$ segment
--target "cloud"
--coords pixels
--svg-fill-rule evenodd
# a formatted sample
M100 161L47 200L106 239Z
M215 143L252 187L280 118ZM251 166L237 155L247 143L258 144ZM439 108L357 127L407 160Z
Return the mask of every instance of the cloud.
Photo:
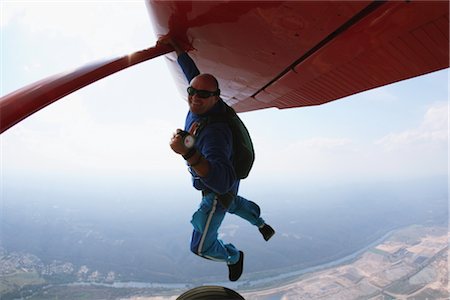
M365 180L384 180L405 178L413 178L446 174L448 157L448 110L447 103L436 103L428 108L419 122L417 127L400 132L390 133L382 137L371 140L364 137L328 137L324 135L310 138L297 139L293 137L290 143L271 143L270 139L264 139L258 136L255 142L257 147L255 169L251 176L269 177L273 180L287 181L292 180L304 182L315 182L320 181L327 182Z
M252 172L252 177L270 178L273 180L287 181L292 180L320 180L325 177L329 178L345 172L350 172L348 168L352 166L351 160L359 154L360 149L357 143L351 139L343 137L329 137L322 136L297 140L293 140L290 144L278 143L268 143L269 140L261 141L259 138L255 140L256 147L256 161L254 170Z
M419 127L395 133L390 133L376 141L375 144L381 146L386 151L394 151L404 149L409 149L418 147L422 148L446 147L448 140L448 103L437 103L429 108L425 114Z

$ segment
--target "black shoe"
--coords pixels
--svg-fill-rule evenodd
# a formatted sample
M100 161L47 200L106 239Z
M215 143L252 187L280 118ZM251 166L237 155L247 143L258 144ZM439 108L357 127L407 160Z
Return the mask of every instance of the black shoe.
M230 264L228 265L229 271L229 280L232 281L237 281L240 277L243 271L243 267L244 253L241 251L239 251L240 255L238 262L234 264Z
M260 233L262 234L265 241L268 241L275 233L274 229L269 225L268 224L264 224L263 226L259 228Z

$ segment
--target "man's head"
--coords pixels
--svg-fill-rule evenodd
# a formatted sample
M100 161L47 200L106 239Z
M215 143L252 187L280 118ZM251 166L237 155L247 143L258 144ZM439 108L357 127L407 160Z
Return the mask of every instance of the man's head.
M216 78L210 74L200 74L192 79L190 87L188 89L188 100L190 111L193 113L201 115L207 112L216 104L219 99L220 91L218 86L218 82Z

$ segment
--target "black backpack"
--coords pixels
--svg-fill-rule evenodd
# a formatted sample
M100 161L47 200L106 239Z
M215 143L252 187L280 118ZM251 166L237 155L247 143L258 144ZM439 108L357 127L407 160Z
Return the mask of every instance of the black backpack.
M209 124L219 122L227 122L231 130L233 138L233 165L237 178L244 179L248 176L255 159L255 154L253 144L249 133L246 127L234 110L224 102L225 109L225 113L210 115L204 119L199 129L203 128ZM199 130L195 133L198 134Z

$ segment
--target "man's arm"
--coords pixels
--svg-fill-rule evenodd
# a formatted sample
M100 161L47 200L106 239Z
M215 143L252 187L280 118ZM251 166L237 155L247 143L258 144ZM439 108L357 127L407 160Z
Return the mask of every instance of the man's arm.
M177 54L177 61L181 68L189 84L194 77L200 74L200 72L195 63L192 59L182 48L175 40L168 36L164 36L159 38L158 43L169 45L171 45Z
M200 150L205 159L209 164L208 172L204 177L197 173L200 177L200 181L211 190L219 194L223 194L229 191L232 187L236 180L236 176L234 170L231 159L232 153L232 134L228 124L218 122L209 125L203 129L203 133L197 138L203 139L202 146ZM193 170L197 172L197 168Z
M189 55L185 52L182 52L178 57L177 61L181 68L188 82L189 84L193 78L194 78L201 73L200 72L195 63Z
M182 141L182 137L179 133L180 129L175 132L170 142L170 146L174 152L181 154L190 166L200 178L201 182L210 189L219 194L223 194L229 191L232 187L236 180L236 176L230 158L232 147L232 135L231 130L222 123L215 123L204 129L204 133L199 138L205 140L201 144L203 145L201 149L191 148L187 148Z

